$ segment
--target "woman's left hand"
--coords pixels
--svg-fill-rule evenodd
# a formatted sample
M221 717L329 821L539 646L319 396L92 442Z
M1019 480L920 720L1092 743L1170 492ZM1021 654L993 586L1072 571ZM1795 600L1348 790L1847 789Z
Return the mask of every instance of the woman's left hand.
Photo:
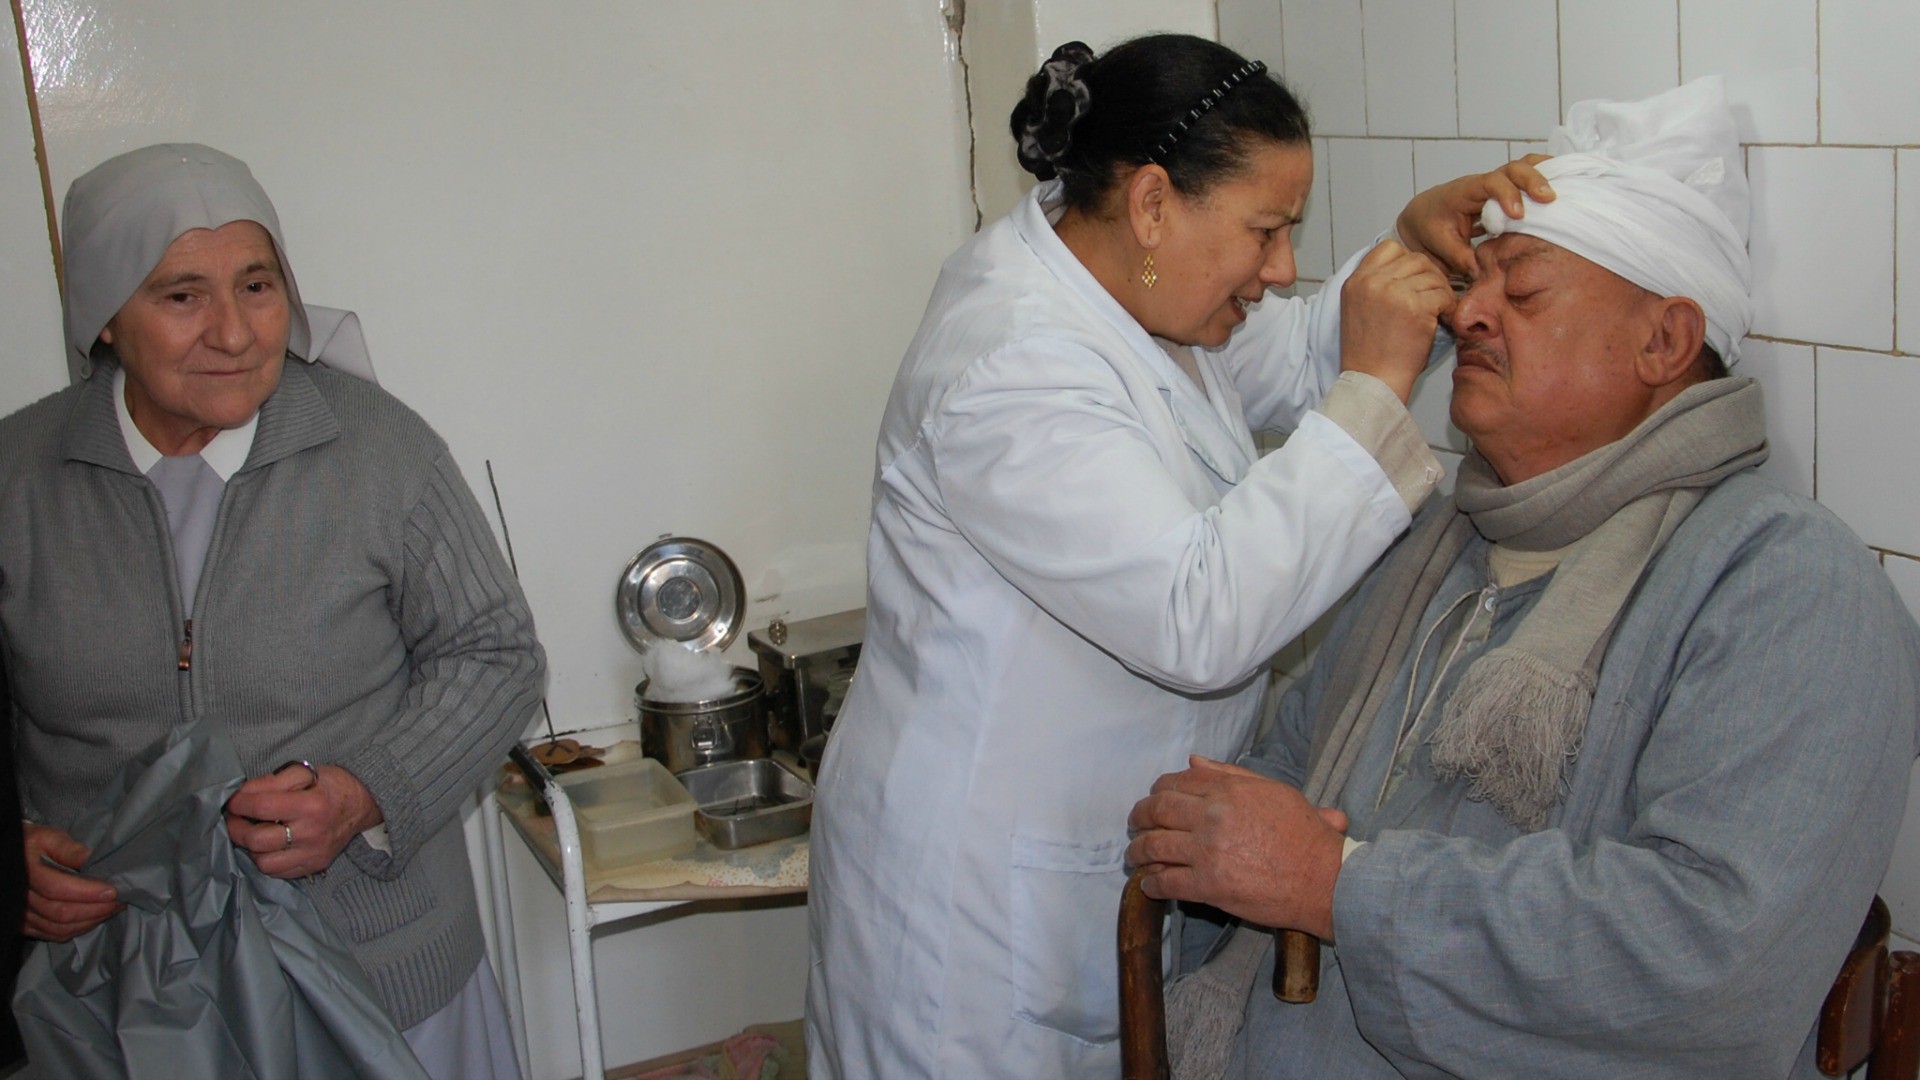
M1487 200L1497 200L1509 218L1524 217L1524 197L1543 203L1552 201L1555 193L1534 166L1548 159L1546 155L1531 154L1484 174L1465 176L1420 192L1405 207L1397 222L1398 237L1407 248L1434 258L1453 273L1471 279L1476 271L1471 240L1482 232L1478 219Z
M329 764L311 768L296 762L275 773L248 779L225 807L227 828L232 842L248 852L263 872L282 879L295 879L317 874L328 868L353 837L384 820L366 785L346 770Z

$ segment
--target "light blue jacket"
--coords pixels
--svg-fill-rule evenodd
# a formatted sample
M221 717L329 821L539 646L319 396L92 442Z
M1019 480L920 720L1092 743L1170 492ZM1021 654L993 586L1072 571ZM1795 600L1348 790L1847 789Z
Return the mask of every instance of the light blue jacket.
M1902 815L1920 715L1920 632L1863 544L1825 509L1746 472L1726 480L1697 507L1650 569L1611 642L1568 794L1546 830L1524 836L1465 793L1466 784L1435 779L1424 745L1385 805L1374 805L1391 758L1398 711L1376 726L1340 806L1365 844L1348 859L1335 887L1335 948L1324 950L1320 1000L1309 1006L1279 1004L1268 991L1271 955L1251 998L1233 1075L1267 1077L1811 1077L1814 1017L1884 875ZM1356 602L1334 628L1311 675L1285 699L1278 727L1247 764L1298 784L1329 662L1350 634ZM1476 536L1429 607L1421 633L1454 601L1487 586L1486 544ZM1504 642L1546 586L1541 579L1500 592L1491 636L1448 670L1451 685L1473 654ZM1424 698L1444 632L1433 635L1414 693ZM1389 700L1406 701L1406 664Z

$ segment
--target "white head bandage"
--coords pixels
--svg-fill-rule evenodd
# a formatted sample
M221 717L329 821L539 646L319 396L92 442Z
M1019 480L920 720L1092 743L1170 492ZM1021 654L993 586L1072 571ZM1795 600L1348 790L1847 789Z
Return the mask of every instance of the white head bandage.
M1730 366L1752 321L1749 260L1746 248L1749 199L1740 146L1721 77L1708 76L1639 102L1582 101L1570 108L1566 125L1555 130L1548 145L1552 158L1538 166L1557 194L1551 203L1528 202L1523 219L1509 219L1494 200L1487 203L1480 219L1489 237L1511 232L1534 236L1571 251L1662 297L1689 297L1701 305L1707 321L1706 340Z

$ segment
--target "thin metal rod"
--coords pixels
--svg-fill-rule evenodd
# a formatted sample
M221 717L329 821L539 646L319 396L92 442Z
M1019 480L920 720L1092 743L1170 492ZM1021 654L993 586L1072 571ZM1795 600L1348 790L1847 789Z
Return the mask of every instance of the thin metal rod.
M507 554L511 570L518 582L517 560L515 556L501 498L490 459L486 459L485 466ZM548 740L553 741L556 737L555 730L549 706L544 693L541 702Z

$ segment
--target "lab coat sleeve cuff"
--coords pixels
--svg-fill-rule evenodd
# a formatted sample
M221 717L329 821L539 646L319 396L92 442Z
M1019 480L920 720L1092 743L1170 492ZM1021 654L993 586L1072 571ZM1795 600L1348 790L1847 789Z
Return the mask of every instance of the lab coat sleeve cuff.
M1407 408L1384 382L1368 374L1349 371L1341 374L1317 409L1369 453L1380 466L1411 514L1418 509L1434 490L1445 473Z

